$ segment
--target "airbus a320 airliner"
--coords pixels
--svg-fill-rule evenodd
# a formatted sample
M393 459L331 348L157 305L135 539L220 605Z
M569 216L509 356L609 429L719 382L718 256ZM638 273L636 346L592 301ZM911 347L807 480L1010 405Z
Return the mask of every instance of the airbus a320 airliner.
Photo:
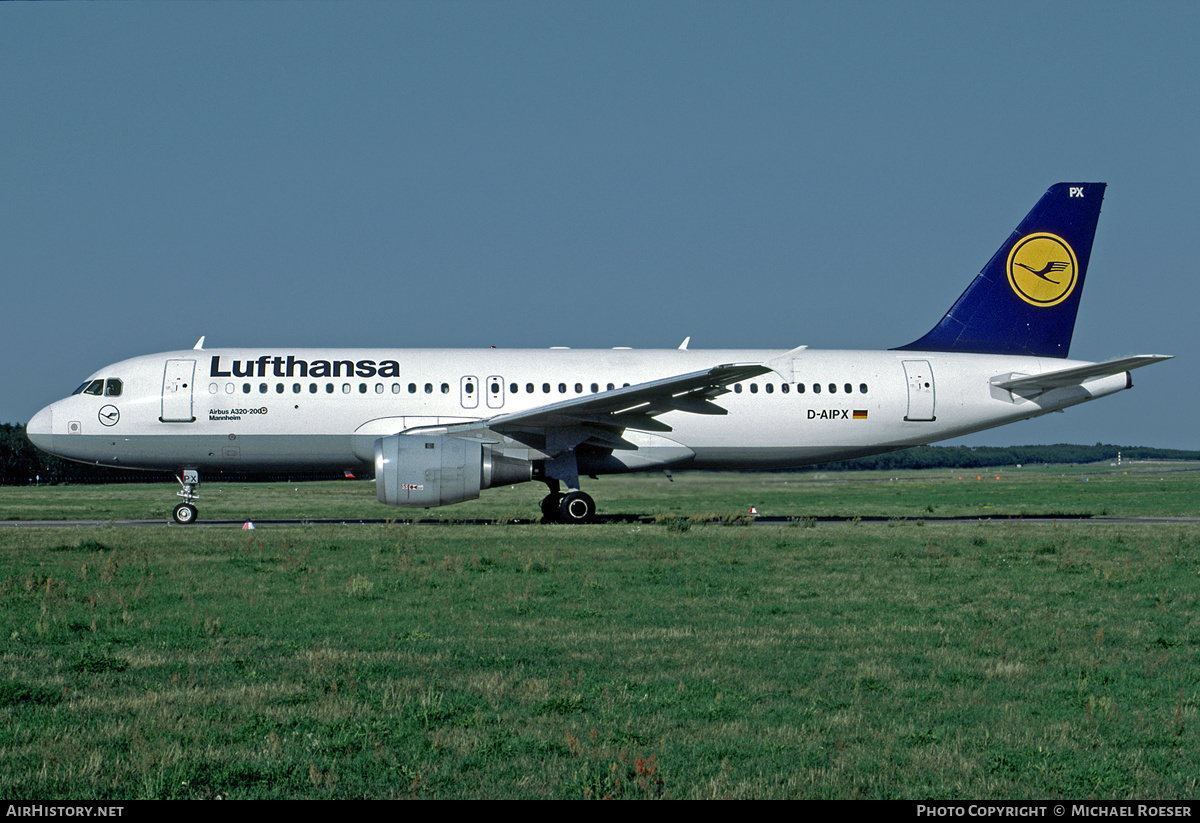
M296 471L374 472L379 502L395 506L429 508L478 498L482 489L528 481L543 481L550 489L541 506L545 520L576 523L593 518L595 501L580 489L580 476L664 469L770 469L795 467L885 452L959 436L1052 412L1131 388L1130 370L1169 358L1147 354L1097 363L1067 358L1106 184L1060 184L1049 189L935 327L917 341L888 351L736 350L639 350L204 349L202 337L194 349L137 357L102 368L72 395L37 412L26 428L30 441L51 454L86 463L177 472L182 500L172 515L179 524L195 522L200 474Z

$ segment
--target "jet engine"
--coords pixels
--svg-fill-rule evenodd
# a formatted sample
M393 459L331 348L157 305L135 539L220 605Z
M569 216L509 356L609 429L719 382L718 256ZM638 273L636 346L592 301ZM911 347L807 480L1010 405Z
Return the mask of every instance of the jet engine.
M502 455L478 440L442 435L396 434L375 441L375 473L378 502L401 507L426 508L451 504L479 498L481 489L530 481L533 477L533 465L531 461Z

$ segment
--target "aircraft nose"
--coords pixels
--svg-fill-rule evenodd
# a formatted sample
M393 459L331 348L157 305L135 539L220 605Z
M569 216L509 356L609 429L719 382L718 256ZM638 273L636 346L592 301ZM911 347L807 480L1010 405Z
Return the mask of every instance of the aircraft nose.
M36 413L26 426L26 434L29 440L36 446L46 452L53 453L53 411L51 405Z

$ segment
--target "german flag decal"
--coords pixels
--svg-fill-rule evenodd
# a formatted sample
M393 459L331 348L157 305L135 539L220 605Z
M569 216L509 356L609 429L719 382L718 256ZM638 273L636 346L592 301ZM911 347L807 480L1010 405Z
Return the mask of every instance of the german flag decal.
M852 415L854 420L866 420L868 417L868 410L854 410Z

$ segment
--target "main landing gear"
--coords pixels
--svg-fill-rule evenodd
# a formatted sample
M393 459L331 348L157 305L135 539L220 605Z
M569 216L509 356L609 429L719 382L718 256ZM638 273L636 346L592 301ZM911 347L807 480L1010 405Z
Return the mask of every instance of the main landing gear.
M198 515L198 510L195 503L198 499L197 488L199 484L198 471L193 469L184 469L181 476L177 475L176 478L182 487L181 491L177 492L177 496L181 497L185 502L179 504L174 508L172 516L175 522L182 525L190 525L194 523Z
M544 522L574 524L590 522L595 514L595 501L587 494L578 490L569 491L565 494L561 493L559 481L555 480L546 480L551 492L540 502Z

